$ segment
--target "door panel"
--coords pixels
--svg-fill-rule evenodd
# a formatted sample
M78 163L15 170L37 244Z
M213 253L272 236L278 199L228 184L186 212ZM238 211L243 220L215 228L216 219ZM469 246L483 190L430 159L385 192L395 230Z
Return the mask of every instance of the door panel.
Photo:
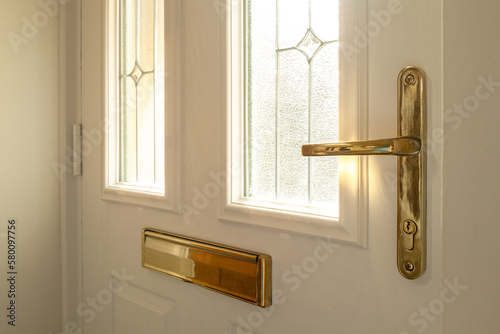
M130 333L167 333L169 326L174 320L172 312L171 312L176 303L172 301L135 286L129 285L120 292L116 293L113 297L112 314L112 332L125 334ZM147 319L147 321L137 321L137 319ZM114 285L118 283L114 280L112 280ZM129 316L133 313L134 317Z
M444 132L436 134L435 138L444 142L444 182L445 186L443 199L443 276L452 283L457 281L460 286L455 302L443 314L443 325L448 333L495 333L500 325L498 297L500 290L496 276L497 268L489 265L491 254L499 254L500 244L495 240L500 227L497 223L500 180L498 173L500 166L500 156L490 143L497 143L500 138L498 130L500 97L499 92L500 67L497 60L500 53L498 42L500 23L493 14L500 10L500 2L490 1L479 6L467 1L447 1L443 2L445 10L443 21L445 46L443 71L445 75L444 86ZM464 149L472 153L463 155ZM475 27L472 34L468 27Z
M328 236L316 237L250 225L229 224L219 221L219 194L201 197L203 189L214 182L211 175L223 171L221 144L225 131L223 126L226 113L221 102L223 83L224 46L220 6L238 6L236 1L215 2L200 0L183 1L169 0L179 12L173 27L183 57L173 59L182 69L182 89L174 92L182 97L182 107L173 111L181 115L180 138L167 138L182 147L181 169L176 177L181 179L183 214L171 213L158 209L101 199L103 147L98 144L84 160L83 191L83 308L85 333L132 333L136 329L148 328L150 333L367 333L414 333L425 321L428 333L440 333L441 319L427 320L418 310L441 296L441 273L439 213L441 189L440 150L434 150L429 158L428 209L428 269L424 276L414 281L401 278L396 266L396 158L369 157L369 237L367 248L338 243ZM360 103L368 108L369 118L368 136L373 139L396 137L396 81L399 70L408 65L417 65L427 72L429 83L429 132L440 127L441 116L438 112L441 101L438 89L441 81L440 45L441 7L436 1L392 1L378 0L367 2L367 28L375 29L368 35L360 31L352 45L359 50L369 50L368 77L369 95ZM141 268L141 229L149 227L269 254L273 257L273 307L262 309ZM102 59L103 45L102 2L95 0L83 2L83 128L90 130L99 128L103 115ZM186 206L196 201L200 204L186 219Z

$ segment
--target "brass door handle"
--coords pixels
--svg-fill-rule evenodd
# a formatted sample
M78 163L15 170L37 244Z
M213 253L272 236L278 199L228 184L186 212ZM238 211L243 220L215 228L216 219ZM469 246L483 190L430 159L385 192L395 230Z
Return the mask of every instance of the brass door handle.
M375 155L398 155L398 190L398 208L397 235L398 239L397 254L397 263L399 272L406 278L411 279L419 278L426 270L426 158L422 143L425 139L426 133L426 93L425 72L420 68L409 66L401 71L398 78L398 137L391 139L374 140L325 144L308 144L302 146L302 155L307 156Z
M411 156L420 153L421 149L421 143L419 138L407 137L376 140L350 142L345 142L326 144L308 144L302 146L302 156L322 156L357 155L386 155Z

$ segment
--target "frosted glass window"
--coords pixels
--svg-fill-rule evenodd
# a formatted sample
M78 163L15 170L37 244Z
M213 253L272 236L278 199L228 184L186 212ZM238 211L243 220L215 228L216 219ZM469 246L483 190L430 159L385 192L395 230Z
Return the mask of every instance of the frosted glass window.
M163 189L165 184L164 179L164 111L165 107L164 98L165 79L164 72L164 0L120 0L119 29L119 118L119 131L118 150L119 154L118 175L118 181L122 183Z
M312 159L301 156L301 145L314 142L338 142L339 69L338 50L339 22L339 0L247 0L246 5L246 84L245 197L261 200L326 209L338 215L338 159L334 157L319 157Z

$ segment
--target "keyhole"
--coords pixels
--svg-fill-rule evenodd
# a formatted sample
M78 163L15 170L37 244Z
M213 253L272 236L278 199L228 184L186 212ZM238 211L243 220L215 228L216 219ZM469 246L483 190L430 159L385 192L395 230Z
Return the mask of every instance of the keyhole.
M403 244L406 250L412 250L414 246L414 235L416 232L417 227L415 223L416 222L414 222L410 220L405 220L401 225L401 229L403 233L402 238Z
M405 232L407 234L412 235L416 233L416 229L417 229L416 225L413 221L409 220L403 222L403 232Z

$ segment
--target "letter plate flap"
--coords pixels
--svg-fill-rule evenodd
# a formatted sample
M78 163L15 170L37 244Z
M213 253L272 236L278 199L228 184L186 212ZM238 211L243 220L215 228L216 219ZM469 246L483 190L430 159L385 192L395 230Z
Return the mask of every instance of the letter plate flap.
M142 263L143 267L180 280L198 285L206 288L261 307L267 307L271 305L271 273L272 261L271 256L213 243L206 241L152 229L144 229L142 235Z

